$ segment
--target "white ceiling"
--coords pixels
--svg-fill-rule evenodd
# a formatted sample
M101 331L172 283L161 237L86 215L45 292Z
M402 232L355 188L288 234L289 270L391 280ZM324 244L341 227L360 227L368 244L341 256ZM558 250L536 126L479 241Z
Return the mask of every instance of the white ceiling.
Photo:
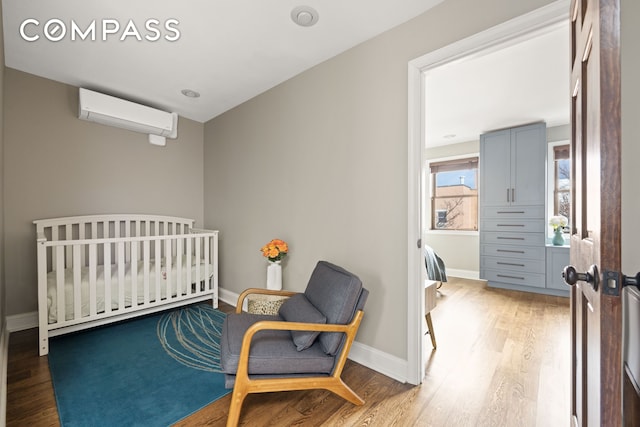
M424 12L444 0L337 0L331 1L309 0L304 3L319 11L318 23L311 27L302 27L293 23L290 15L293 8L302 4L297 0L58 0L2 0L4 25L5 63L9 67L72 85L100 91L166 110L203 123L315 65ZM71 40L71 28L74 22L83 33L95 19L96 23L95 41L90 38ZM152 42L155 34L145 28L145 24L152 18L160 21L160 39ZM110 19L120 24L120 30L103 41L102 23L113 29ZM176 19L180 24L169 25L180 32L179 38L172 42L164 38L177 35L161 26L170 19ZM28 42L20 33L20 26L28 19L36 19L39 26L28 20L24 32L27 37L39 36L38 40ZM202 95L198 98L187 98L180 93L184 89L195 90ZM55 42L50 40L62 34L62 26L51 19L59 19L67 30L65 37ZM143 41L135 39L136 29ZM126 27L131 19L135 28ZM49 32L44 30L50 21Z
M569 71L569 27L564 25L535 38L483 55L476 55L471 59L454 62L428 71L425 80L425 121L426 143L429 147L467 141L478 140L480 134L487 131L539 121L545 121L548 127L568 124L570 112Z
M293 23L290 15L299 0L192 0L181 2L170 0L64 0L2 0L6 66L72 85L100 91L166 110L203 123L315 65L424 12L444 0L365 0L331 1L310 0L304 3L318 10L319 20L313 27L302 27ZM429 71L426 80L426 145L434 146L478 139L478 135L484 131L542 120L551 126L569 123L569 95L568 82L569 50L568 29L564 26L533 39L494 52L445 65ZM61 41L53 42L46 37L44 28L54 18L64 23L68 33ZM92 21L96 22L96 40L70 40L72 22L84 32ZM121 25L120 30L103 41L101 23L114 19ZM152 17L160 22L161 40L149 41L143 38L154 36L144 25ZM26 24L26 36L39 36L38 40L29 43L20 35L20 26L28 19L37 19L40 25ZM163 39L176 34L161 27L170 18L180 23L171 25L181 33L176 42ZM139 41L132 35L120 40L130 19L144 40ZM181 94L182 89L193 89L202 95L198 98L188 98Z

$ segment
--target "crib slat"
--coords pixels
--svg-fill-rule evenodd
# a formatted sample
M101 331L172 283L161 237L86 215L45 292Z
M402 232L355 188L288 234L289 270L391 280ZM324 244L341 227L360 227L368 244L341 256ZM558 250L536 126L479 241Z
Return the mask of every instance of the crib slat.
M138 305L138 242L135 240L131 240L131 252L133 255L131 259L131 306L133 307Z
M73 295L74 319L78 319L82 317L82 308L81 310L82 302L82 297L81 293L82 289L81 280L81 246L77 244L72 246L73 250L73 291Z
M172 299L173 294L172 287L172 264L171 249L172 239L167 238L165 241L165 267L166 287L166 299ZM179 296L178 292L175 296Z
M90 316L95 316L97 313L97 293L96 289L97 275L97 244L89 244L89 310Z
M141 232L141 221L135 221L135 236L139 237L142 235ZM141 249L141 247L138 247L138 251L136 251L134 255L131 256L134 257L138 259L139 261L141 258L141 253L139 252Z
M161 281L162 277L161 266L161 249L160 240L155 240L155 252L154 256L155 274L155 296L153 300L157 303L161 300ZM156 221L156 226L158 224Z
M144 282L144 304L148 305L150 301L150 279L149 275L150 269L150 243L147 239L143 243L143 262L144 268L143 272L144 278L143 276Z
M78 237L80 240L84 240L86 235L85 230L86 226L84 222L79 223L79 230ZM86 249L83 245L81 252L81 265L82 267L86 266Z
M58 267L57 256L58 258L58 251L56 250L52 250L52 271L57 271ZM58 226L52 226L51 229L52 238L50 239L53 241L59 241Z
M123 241L117 242L117 249L118 256L117 260L118 280L118 309L122 311L125 307L125 272L126 268L125 263L125 245Z
M189 235L185 239L187 244L186 253L186 262L185 260L187 278L186 283L190 293L191 287L192 282L193 284L192 277L192 239Z
M65 266L68 268L72 268L72 261L73 261L72 257L73 255L71 246L65 246ZM64 226L65 240L70 242L73 238L72 233L73 228L73 224L68 224Z
M195 258L196 262L195 267L195 271L196 275L195 279L196 289L200 289L200 282L202 281L201 270L202 259L201 254L201 243L202 239L196 236L195 241Z
M57 322L64 322L66 319L65 282L64 255L64 246L57 246L54 252L56 255L56 285L57 307Z
M190 294L190 286L185 286L183 279L183 252L182 254L183 246L183 238L177 238L176 241L176 275L177 279L176 288L179 294L184 294L182 293Z
M108 243L104 243L103 265L104 275L104 313L111 313L112 309L112 305L111 303L112 299L111 260L111 243L106 242Z
M125 220L124 222L125 228L125 237L127 241L131 241L129 239L131 236L131 224L129 220ZM125 262L130 262L131 256L131 250L130 245L125 245Z

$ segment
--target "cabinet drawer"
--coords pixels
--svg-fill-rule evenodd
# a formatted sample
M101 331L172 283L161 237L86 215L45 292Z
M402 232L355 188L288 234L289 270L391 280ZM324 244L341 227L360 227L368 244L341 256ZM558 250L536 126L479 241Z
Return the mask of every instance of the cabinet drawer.
M497 232L480 232L480 242L484 244L515 245L536 246L544 247L545 243L545 235L543 232L539 233L519 233Z
M484 270L483 274L483 278L489 281L505 283L532 287L545 288L545 274L521 272L512 272L493 270Z
M514 272L522 272L546 274L545 263L545 259L539 260L534 259L518 258L485 257L481 257L481 267L485 269L509 271L508 275Z
M483 219L480 225L482 231L495 231L518 232L516 233L524 232L528 233L532 232L537 233L537 232L544 233L545 229L545 223L544 219Z
M481 218L504 218L508 219L529 218L544 218L545 214L544 205L538 205L534 206L507 206L503 207L497 206L489 206L481 208Z
M545 259L545 248L541 246L535 247L520 246L516 247L505 245L481 245L480 254L483 256L504 257L509 258L520 258L540 260Z

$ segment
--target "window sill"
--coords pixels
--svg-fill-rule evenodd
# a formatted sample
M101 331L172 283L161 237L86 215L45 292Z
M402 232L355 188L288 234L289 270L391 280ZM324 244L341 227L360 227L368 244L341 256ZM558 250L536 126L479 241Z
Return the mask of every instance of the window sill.
M446 235L467 236L478 236L479 232L476 230L431 230L431 229L426 231L427 236L428 235Z

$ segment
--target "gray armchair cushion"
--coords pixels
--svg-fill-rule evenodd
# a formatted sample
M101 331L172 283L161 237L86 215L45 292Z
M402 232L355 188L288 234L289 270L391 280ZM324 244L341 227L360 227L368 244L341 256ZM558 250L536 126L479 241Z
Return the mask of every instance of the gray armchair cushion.
M362 283L357 276L340 267L324 261L319 261L315 268L304 293L309 302L325 315L328 324L346 324L350 322L355 313L357 303L362 291ZM318 340L327 354L332 355L336 354L345 334L322 332Z
M327 355L317 341L307 349L302 352L297 351L289 330L264 330L255 334L251 343L248 368L249 374L321 374L331 374L334 364L334 357ZM223 325L220 347L221 355L221 367L224 373L235 375L237 371L243 338L247 329L256 322L263 320L283 320L278 316L273 316L244 313L238 314L232 313L227 315Z
M322 324L326 323L326 317L313 306L307 299L304 294L297 294L292 296L282 304L279 310L279 314L283 320L293 322L314 323L318 323ZM314 342L320 333L319 331L292 331L290 333L298 351L304 350L310 347Z

